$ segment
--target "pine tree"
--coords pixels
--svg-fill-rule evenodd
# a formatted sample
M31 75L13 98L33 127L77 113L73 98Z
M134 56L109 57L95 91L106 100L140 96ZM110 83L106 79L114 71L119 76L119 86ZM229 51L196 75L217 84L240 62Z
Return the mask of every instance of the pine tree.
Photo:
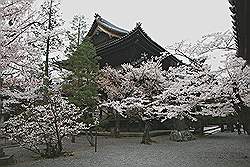
M69 101L77 106L82 109L87 108L89 112L86 112L85 116L83 121L89 123L94 123L93 115L89 115L96 109L97 103L97 99L98 93L96 81L96 77L98 73L99 67L95 49L93 44L89 40L84 40L72 55L69 55L69 59L64 62L64 68L68 70L69 74L65 78L65 83L63 86L63 90L68 97ZM94 138L90 128L89 132L86 131L86 135L89 142L91 146L94 146ZM72 136L72 142L76 142L74 136Z
M86 18L82 15L75 15L72 20L71 24L70 31L67 31L67 36L69 40L69 45L65 51L67 55L71 55L79 46L83 41L84 40L84 36L86 32L86 27L87 27L85 19Z
M90 109L94 109L96 106L96 99L98 94L97 90L97 86L95 80L96 76L98 72L99 68L98 62L95 49L93 45L90 41L86 40L81 43L80 45L73 54L69 56L69 59L65 61L65 69L69 70L69 75L65 78L66 82L63 87L63 89L66 94L69 98L70 101L76 105L81 108L89 107Z

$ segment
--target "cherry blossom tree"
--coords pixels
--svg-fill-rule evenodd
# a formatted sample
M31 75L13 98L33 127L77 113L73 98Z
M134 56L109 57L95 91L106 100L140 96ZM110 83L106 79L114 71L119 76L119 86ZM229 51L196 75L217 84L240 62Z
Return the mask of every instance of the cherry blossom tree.
M52 156L60 154L62 150L62 138L69 134L78 134L80 129L88 127L78 119L85 110L81 112L74 106L61 97L59 88L56 92L52 91L56 87L61 87L53 83L49 83L49 76L51 81L54 80L51 75L51 68L49 71L49 64L51 67L52 54L54 54L63 46L60 38L64 31L59 28L62 21L58 16L58 3L53 0L43 2L41 11L31 10L33 0L7 0L1 2L0 10L1 24L0 28L1 32L0 39L1 43L0 54L1 58L0 62L1 68L1 101L4 96L3 106L5 111L14 110L14 115L11 115L11 119L5 123L6 135L28 149L45 156ZM46 150L44 153L42 150L43 145L46 145ZM43 101L44 97L46 92L46 101ZM44 82L46 86L46 91L44 91ZM19 106L14 109L13 106ZM45 58L45 65L43 64Z
M24 45L27 44L23 37L30 33L26 31L31 24L36 24L32 17L28 17L27 17L26 13L28 13L32 16L33 14L30 8L32 4L33 0L21 0L17 1L9 0L4 0L0 2L0 91L0 121L4 120L3 115L6 111L6 102L4 99L7 93L13 85L28 85L27 79L31 83L37 83L36 79L32 78L22 77L34 71L34 68L23 68L30 64L22 60L29 59L32 61L40 60L36 58L38 57L33 57L26 53L33 53L33 49L25 48ZM15 96L17 94L11 94Z
M1 2L0 10L1 24L1 36L0 34L1 42L1 52L0 54L1 58L0 62L1 68L1 81L2 83L1 92L5 99L9 99L3 102L5 109L10 102L15 102L11 99L17 99L21 97L23 99L27 98L28 99L38 95L38 91L44 86L43 83L48 83L48 77L53 72L47 67L51 66L52 57L51 54L54 54L62 48L61 35L65 32L60 28L62 21L58 14L59 12L58 3L54 0L44 2L41 7L41 10L32 10L33 0L6 0ZM48 58L50 54L51 58ZM44 63L45 58L45 65Z
M80 121L81 117L84 113L84 110L80 112L80 109L74 105L70 103L58 93L52 93L49 97L48 103L44 103L40 100L40 104L36 104L37 101L26 106L22 106L27 110L16 116L11 118L7 121L5 123L4 129L5 135L16 142L21 146L34 152L35 153L45 157L54 157L60 155L63 149L62 141L64 137L74 134L74 135L79 134L82 130L87 129L92 125L88 125Z
M215 116L217 114L210 112L215 110L225 116L225 111L229 111L228 113L236 112L244 125L248 126L250 121L243 118L247 118L247 110L249 110L249 68L244 60L236 57L237 54L233 35L231 31L227 31L225 32L215 33L207 35L202 37L202 39L193 44L186 41L182 41L168 47L174 55L179 56L177 55L187 58L189 66L193 66L195 69L199 69L201 64L199 61L205 62L215 52L217 57L221 57L225 60L221 62L219 69L210 70L210 74L214 76L214 81L210 83L211 90L210 91L210 97L206 99L204 103L211 103L205 107L202 103L203 109L199 114L209 113Z
M44 65L44 82L46 86L49 86L49 82L51 82L50 78L54 70L53 65L53 63L59 59L59 55L63 53L64 47L63 42L62 42L65 37L65 31L62 27L62 26L64 22L61 17L60 8L60 1L56 0L45 0L43 4L41 6L41 10L39 10L38 15L40 19L40 22L44 23L39 27L34 27L36 30L36 35L39 39L34 44L34 46L41 49L43 54L45 58Z
M195 62L201 60L205 61L209 56L212 53L219 50L224 52L222 52L218 54L223 54L226 52L236 51L236 47L235 45L233 33L229 30L226 30L228 31L214 33L202 36L200 40L198 40L195 42L191 42L183 40L175 43L166 47L170 52L172 54L177 57L181 59L185 58L188 60L184 62L187 64L190 64L194 66L199 66L199 62Z
M241 96L247 99L249 95L249 70L240 59L235 57L234 45L230 31L223 33L216 33L205 36L201 40L194 44L182 42L178 43L168 48L173 49L174 53L186 57L189 61L188 63L177 67L172 67L166 72L161 69L160 61L149 60L138 67L134 67L129 64L122 65L120 69L114 69L107 67L102 70L103 73L99 82L100 87L107 94L107 100L100 107L106 106L110 111L114 111L125 117L137 116L142 120L146 122L153 119L159 119L163 121L167 119L175 118L180 120L184 118L194 121L200 116L224 117L232 114L236 114L235 105L235 101L240 101L235 90L240 92ZM226 57L227 55L227 61L223 62L224 67L216 71L212 70L210 66L206 62L209 54L216 50L221 50ZM147 124L146 123L144 136L149 136ZM142 143L148 143L149 138L145 141L143 138ZM236 78L238 78L238 84L234 83ZM242 89L235 89L235 85ZM232 60L237 61L232 63Z
M41 53L39 49L35 48L31 45L36 39L34 36L32 26L39 26L40 24L35 17L36 11L32 10L33 0L5 0L0 2L0 73L0 79L1 85L0 89L1 110L1 117L7 113L14 114L22 112L24 108L20 106L23 102L27 102L31 100L40 96L37 92L38 92L42 84L42 72L41 68L42 60Z
M1 55L1 61L0 61L2 76L15 75L21 76L17 73L24 73L23 75L27 74L35 68L36 62L40 63L41 61L39 56L34 55L39 51L30 46L34 39L32 37L32 32L31 25L39 25L40 23L36 21L34 16L35 12L30 9L32 4L32 0L21 0L15 1L7 0L1 2L0 10L1 24L1 52L0 57Z
M249 120L250 114L250 103L249 99L250 95L250 67L246 65L246 61L241 58L236 57L234 52L233 54L228 54L225 62L225 66L220 70L223 71L221 78L222 78L224 82L223 88L229 90L230 90L231 104L233 104L234 109L238 114L240 122L243 124L244 130L248 133L246 134L250 134L250 118Z
M109 111L118 113L124 117L136 117L145 122L145 128L142 142L147 144L151 142L149 134L150 122L151 120L156 119L163 121L174 118L178 120L187 119L193 121L197 120L196 115L226 116L234 112L231 103L226 100L230 97L226 92L222 92L222 84L218 83L217 76L211 72L211 69L206 65L199 62L199 67L183 65L176 67L172 67L167 71L162 70L161 67L160 60L149 60L138 67L134 67L129 64L122 65L120 69L114 69L107 67L101 71L103 72L98 82L101 88L107 94L107 100L99 106L102 107L106 107ZM199 106L200 110L196 110Z
M107 67L102 70L102 74L98 82L101 89L105 92L107 96L107 100L99 106L101 107L105 107L110 111L119 113L122 117L134 117L138 118L143 121L144 121L145 125L144 134L142 139L142 143L146 144L150 144L152 141L149 134L150 126L150 121L154 119L158 119L163 121L167 119L185 117L195 120L188 112L188 109L178 106L181 111L176 110L171 106L166 105L164 106L162 105L164 101L159 99L159 97L164 91L168 85L167 84L167 72L161 69L161 59L155 60L151 59L141 64L139 67L135 67L129 64L122 65L120 69L114 69Z

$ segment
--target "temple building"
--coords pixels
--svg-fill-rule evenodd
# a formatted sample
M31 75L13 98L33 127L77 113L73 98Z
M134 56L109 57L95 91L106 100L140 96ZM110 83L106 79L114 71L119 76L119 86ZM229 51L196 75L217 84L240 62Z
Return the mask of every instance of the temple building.
M248 0L229 0L229 1L231 5L230 9L232 13L233 25L234 34L235 36L235 40L237 48L237 56L240 57L241 57L246 60L248 65L250 65L250 1Z
M182 62L180 61L168 52L162 47L154 41L146 34L142 28L140 23L137 23L135 28L131 31L125 30L114 25L103 18L100 15L96 14L95 19L89 31L86 36L91 39L96 48L97 55L101 57L100 64L101 68L107 64L114 67L118 66L124 63L131 63L135 65L139 64L142 61L147 58L154 56L160 56L164 51L168 56L162 61L162 65L163 69L168 69L169 66L175 66Z

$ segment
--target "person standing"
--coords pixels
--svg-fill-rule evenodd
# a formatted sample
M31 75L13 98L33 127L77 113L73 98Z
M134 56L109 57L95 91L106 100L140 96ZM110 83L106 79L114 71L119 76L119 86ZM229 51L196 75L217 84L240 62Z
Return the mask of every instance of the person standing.
M239 136L241 133L241 126L238 120L236 124L236 129L237 129Z

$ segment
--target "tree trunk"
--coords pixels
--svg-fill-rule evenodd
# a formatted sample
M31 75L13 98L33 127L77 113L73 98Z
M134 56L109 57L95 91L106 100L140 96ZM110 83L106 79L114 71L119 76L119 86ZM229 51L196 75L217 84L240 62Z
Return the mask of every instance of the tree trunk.
M71 142L73 143L77 142L75 140L75 135L71 135Z
M56 152L55 150L56 157L57 156L61 153L63 148L62 145L62 136L61 138L60 134L57 122L57 114L56 116L54 112L53 115L54 113L54 119L55 131L57 139L57 145L55 146L56 148L55 147Z
M3 114L1 113L3 113L2 109L3 107L3 103L2 94L0 94L0 127L2 123L3 122L1 122L3 118ZM0 71L0 90L2 90L2 85L3 81L2 76L2 71ZM0 144L0 157L4 155L3 149Z
M150 137L150 125L151 127L150 122L151 121L147 120L143 123L145 123L144 128L144 130L141 143L144 144L151 144L152 141Z
M241 125L242 124L243 124L244 130L249 136L250 134L250 107L247 106L242 102L238 104L234 104L236 103L232 104L234 105L234 108L237 113L238 113Z
M224 132L225 131L224 126L224 124L220 124L221 132Z
M44 81L46 83L44 83L48 88L49 84L49 61L50 45L50 37L49 34L46 40L46 44L45 59L45 77L46 77ZM49 13L48 23L48 27L47 31L51 31L52 27L52 5L53 1L51 0L50 0ZM47 87L46 89L48 89ZM47 95L47 92L46 93Z
M51 139L50 137L46 143L46 146L45 155L43 155L41 156L50 157L52 153L52 148Z
M57 143L55 144L54 145L51 141L53 140L50 138L48 138L48 142L46 144L46 149L45 154L41 155L46 157L48 158L51 158L56 157L60 155L63 149L62 144L62 138L58 138L58 135L57 137Z
M196 126L195 127L194 133L199 135L203 135L204 133L204 125L202 120L200 119L199 119Z
M116 110L115 115L115 126L114 133L114 137L119 138L120 136L120 116L118 112Z
M244 127L244 131L247 132L248 135L250 135L250 107L247 106L242 99L239 93L239 87L238 89L236 82L234 85L233 91L236 95L235 96L239 101L239 103L235 103L232 101L234 109L238 114L239 115L240 123L242 123Z
M79 47L80 43L81 29L80 24L81 26L81 19L79 18L78 28L77 39L77 47Z
M241 109L239 113L238 112L240 120L240 121L243 126L244 132L246 132L249 136L250 134L250 107L249 107L245 105L241 105L240 107Z
M94 136L91 129L85 131L86 137L89 143L92 147L95 146L94 137Z
M94 144L95 148L95 152L97 152L97 126L95 129L95 143Z
M58 144L57 155L61 154L61 153L63 149L62 144L62 140L61 138L58 142Z

